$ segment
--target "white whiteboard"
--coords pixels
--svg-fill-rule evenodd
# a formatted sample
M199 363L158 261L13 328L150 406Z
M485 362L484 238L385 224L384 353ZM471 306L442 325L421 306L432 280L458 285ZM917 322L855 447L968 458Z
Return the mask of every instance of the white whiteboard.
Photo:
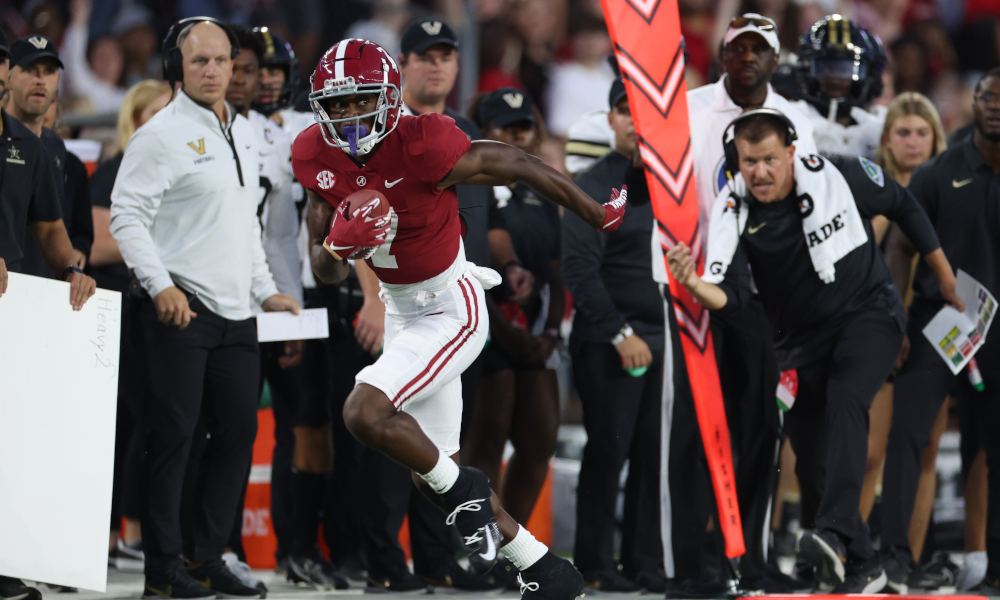
M121 315L121 293L98 289L78 313L70 309L69 283L10 273L7 292L0 298L0 575L102 591L106 588L108 540L113 475Z

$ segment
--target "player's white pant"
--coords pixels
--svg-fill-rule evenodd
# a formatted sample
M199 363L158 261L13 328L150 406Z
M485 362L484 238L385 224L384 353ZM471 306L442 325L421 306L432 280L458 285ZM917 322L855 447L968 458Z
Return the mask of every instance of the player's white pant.
M386 306L383 353L376 362L357 373L356 383L366 383L382 391L397 408L412 415L424 432L438 448L449 454L458 453L463 409L461 375L477 357L485 344L489 327L483 287L460 252L458 259L448 271L427 281L407 286L382 285L380 296Z

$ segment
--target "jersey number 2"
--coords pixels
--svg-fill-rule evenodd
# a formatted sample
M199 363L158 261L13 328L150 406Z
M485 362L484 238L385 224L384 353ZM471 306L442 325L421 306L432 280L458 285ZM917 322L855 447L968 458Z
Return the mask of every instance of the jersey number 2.
M396 257L391 254L391 247L397 232L398 216L395 211L391 211L390 226L387 234L385 243L378 247L371 257L372 265L379 268L392 269L398 268Z

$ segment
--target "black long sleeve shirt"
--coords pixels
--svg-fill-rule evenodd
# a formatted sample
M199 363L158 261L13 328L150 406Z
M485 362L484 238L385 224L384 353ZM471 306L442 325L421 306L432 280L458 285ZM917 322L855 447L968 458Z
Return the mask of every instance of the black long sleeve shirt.
M642 179L628 176L633 169L628 158L617 152L610 152L575 179L575 183L600 204L608 201L612 188L620 188L626 181L630 182L627 208L620 228L612 232L598 231L567 210L562 221L562 274L564 283L573 295L576 312L572 335L574 339L590 342L609 343L627 322L654 352L663 348L664 324L664 307L657 285L652 278L652 261L651 240L654 218L647 190L638 189L630 181Z
M876 215L884 215L899 225L923 255L941 247L926 213L907 190L886 176L881 187L866 172L857 157L827 157L825 168L838 168L850 187L868 236L868 242L852 251L836 263L836 280L828 284L820 279L811 260L802 227L802 221L795 190L784 200L768 204L758 202L748 195L749 216L734 258L720 287L727 293L728 302L723 312L745 307L750 296L749 265L762 302L773 327L778 365L782 370L803 366L826 355L844 326L859 315L871 311L885 311L892 315L903 331L905 317L901 299L873 234L869 219Z

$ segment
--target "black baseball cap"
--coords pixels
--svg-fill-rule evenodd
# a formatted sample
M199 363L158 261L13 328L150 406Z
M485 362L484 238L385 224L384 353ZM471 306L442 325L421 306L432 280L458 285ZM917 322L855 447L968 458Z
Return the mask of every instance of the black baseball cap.
M621 99L626 96L626 91L623 79L619 76L612 84L609 93L609 108L614 108Z
M0 61L7 58L10 53L6 37L2 30L0 30Z
M480 120L484 126L490 123L500 128L504 128L518 122L529 122L533 124L536 122L533 110L533 104L528 94L516 88L510 87L504 87L489 93L482 100L478 108Z
M434 19L422 19L410 23L403 32L400 43L400 49L404 56L412 52L420 54L432 46L438 44L445 44L455 48L459 45L457 36L445 21Z
M49 38L38 35L33 35L28 37L20 38L14 41L10 48L11 67L18 66L23 68L42 58L53 58L60 68L64 68L63 64L59 58L57 47Z

